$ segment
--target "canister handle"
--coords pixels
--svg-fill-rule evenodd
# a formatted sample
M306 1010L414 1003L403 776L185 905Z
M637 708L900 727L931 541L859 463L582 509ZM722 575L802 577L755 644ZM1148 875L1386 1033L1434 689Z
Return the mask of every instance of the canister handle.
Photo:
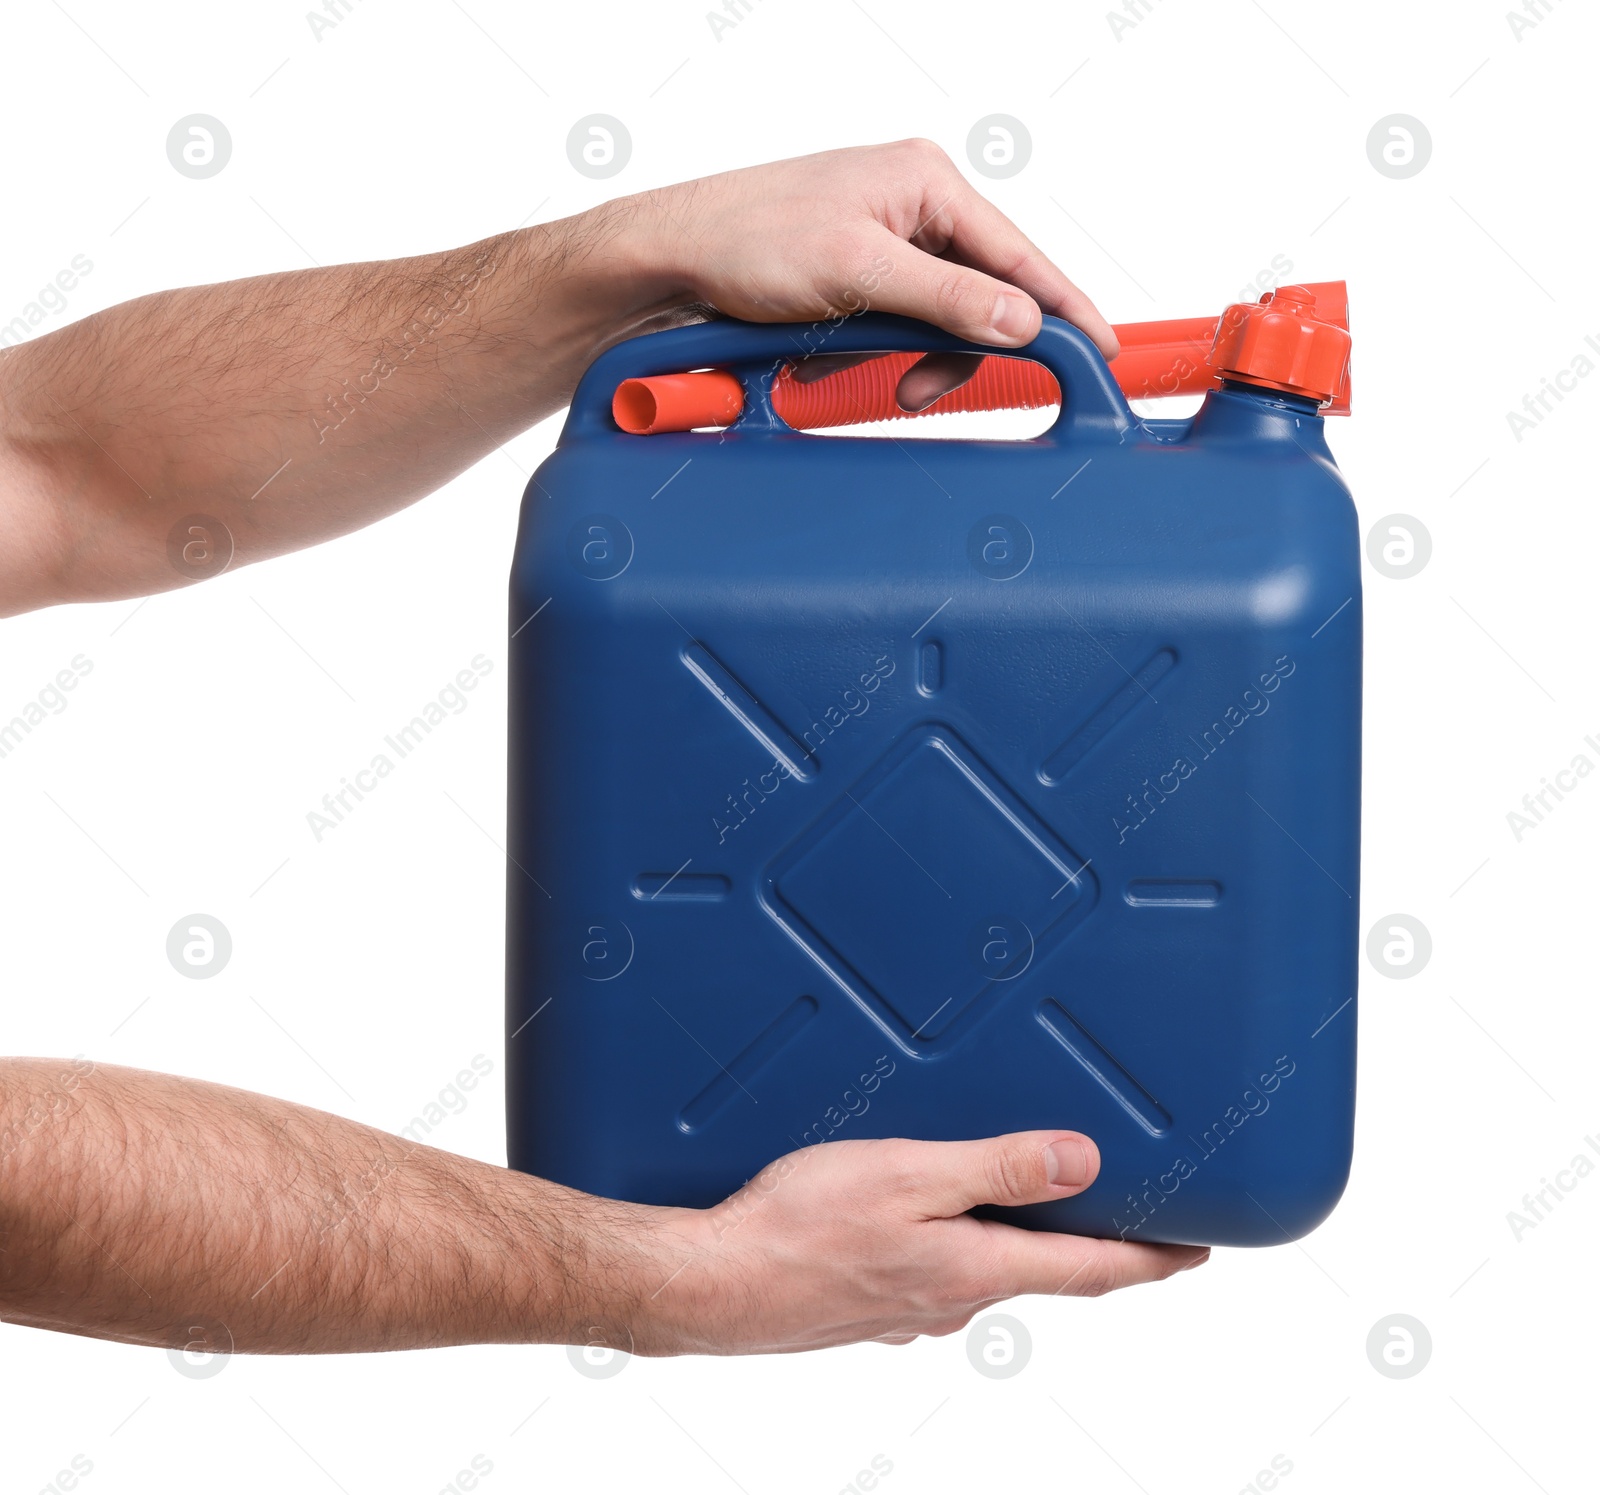
M560 442L618 435L611 411L613 394L622 380L703 368L724 368L738 379L744 391L744 410L730 429L743 434L784 433L792 430L773 410L771 383L780 367L808 356L882 352L997 354L1036 361L1053 373L1063 393L1061 413L1040 439L1064 443L1120 443L1139 424L1100 353L1086 335L1064 320L1045 315L1038 337L1023 347L1002 350L964 340L920 321L883 313L862 313L835 324L764 324L719 320L630 339L603 353L580 379Z

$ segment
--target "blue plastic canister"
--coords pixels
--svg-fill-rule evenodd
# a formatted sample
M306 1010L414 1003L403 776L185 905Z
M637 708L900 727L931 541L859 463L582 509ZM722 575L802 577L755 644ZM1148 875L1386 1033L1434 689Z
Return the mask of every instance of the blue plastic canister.
M1052 317L1022 355L1048 367L1064 392L1062 414L1044 435L1020 442L823 437L790 430L772 410L771 375L796 349L797 328L720 322L638 338L606 352L582 379L558 447L527 486L512 577L507 1039L511 1165L602 1196L702 1207L728 1196L781 1154L819 1141L866 1137L973 1138L1030 1128L1074 1127L1099 1142L1103 1170L1081 1197L997 1214L1024 1226L1130 1239L1263 1246L1299 1237L1327 1216L1348 1177L1353 1125L1356 1015L1361 609L1356 518L1313 400L1233 382L1212 390L1192 420L1140 420L1083 334ZM744 415L726 432L628 436L610 418L611 393L623 378L705 367L729 369L744 386ZM916 322L868 314L833 331L827 351L982 351Z

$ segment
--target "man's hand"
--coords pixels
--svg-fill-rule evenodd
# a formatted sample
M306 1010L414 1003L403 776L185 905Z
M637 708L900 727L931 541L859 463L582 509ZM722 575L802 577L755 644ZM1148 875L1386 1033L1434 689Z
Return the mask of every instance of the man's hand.
M1017 347L1037 336L1042 308L1082 327L1109 358L1116 353L1115 334L1091 302L1004 214L975 191L937 144L910 139L893 145L846 149L728 173L649 194L638 200L661 213L678 241L670 255L701 300L728 315L751 321L811 321L864 306L926 320L966 339L999 347Z
M824 1144L783 1158L731 1199L709 1210L654 1208L602 1199L405 1140L323 1112L204 1082L76 1061L0 1060L0 1319L150 1345L264 1353L367 1351L481 1342L599 1344L647 1354L775 1352L956 1331L980 1307L1020 1293L1090 1295L1167 1276L1208 1256L1201 1248L1081 1240L977 1220L964 1213L978 1203L1017 1204L1066 1197L1088 1186L1099 1165L1093 1143L1071 1132L1030 1132L979 1142L854 1141Z
M1071 1197L1089 1186L1100 1169L1096 1145L1078 1133L1039 1130L973 1142L849 1141L822 1144L782 1158L721 1206L661 1221L656 1233L667 1242L663 1269L672 1273L650 1300L654 1307L634 1332L633 1348L644 1353L750 1353L806 1350L869 1340L896 1343L959 1331L981 1308L1020 1294L1098 1297L1114 1289L1163 1279L1208 1260L1209 1248L1105 1241L1032 1231L973 1217L966 1212L979 1205L1021 1205Z
M1109 360L1119 351L1113 330L1088 297L998 209L974 190L938 145L915 138L888 146L846 149L735 172L649 194L643 200L671 226L672 256L700 301L727 315L751 321L815 321L869 308L923 319L967 340L1011 349L1036 337L1042 309L1082 327ZM966 354L936 354L919 361L903 378L897 395L902 409L918 411L972 376L978 361ZM801 367L803 383L860 360L822 356Z
M1078 323L1110 357L1113 332L1088 299L928 141L911 141L806 157L647 192L570 218L415 259L321 268L149 295L0 353L0 617L57 602L119 599L169 589L196 579L182 567L184 520L205 515L238 566L347 533L410 504L566 402L583 371L603 349L626 337L717 313L760 321L821 320L872 308L905 314L1004 350L1035 336L1043 309ZM906 373L899 392L903 408L919 410L972 374L972 357L933 354Z

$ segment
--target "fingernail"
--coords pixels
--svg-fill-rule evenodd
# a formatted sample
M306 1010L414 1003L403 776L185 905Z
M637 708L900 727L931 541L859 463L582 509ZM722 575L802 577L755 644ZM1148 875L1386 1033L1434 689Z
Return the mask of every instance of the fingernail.
M989 333L995 341L1016 343L1026 340L1029 336L1032 324L1031 308L1027 299L1019 295L1004 294L997 301L992 315Z
M1081 1187L1087 1183L1090 1175L1090 1162L1087 1148L1079 1138L1067 1138L1048 1145L1045 1150L1048 1183L1058 1187Z
M1191 1270L1204 1264L1209 1260L1211 1253L1209 1248L1205 1248L1182 1268L1181 1271Z

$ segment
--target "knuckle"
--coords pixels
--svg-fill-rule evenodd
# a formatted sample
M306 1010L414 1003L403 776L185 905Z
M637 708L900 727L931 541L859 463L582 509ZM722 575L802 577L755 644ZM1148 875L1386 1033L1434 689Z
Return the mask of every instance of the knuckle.
M870 227L854 223L849 223L838 227L822 236L822 241L839 260L853 260L868 252L873 235Z
M1115 1256L1101 1245L1096 1248L1087 1256L1082 1270L1073 1289L1075 1295L1088 1298L1104 1297L1122 1285L1122 1275Z
M1086 1276L1078 1292L1078 1296L1091 1299L1101 1298L1112 1292L1117 1285L1110 1274L1101 1269L1096 1269Z
M1045 255L1030 242L1024 241L1022 248L1005 262L995 267L1000 278L1014 285L1027 281L1037 283L1047 283L1052 277L1060 279L1059 273Z
M921 1193L926 1184L928 1171L925 1158L918 1144L895 1139L872 1143L875 1150L874 1164L881 1183L890 1193L902 1196Z
M987 1160L987 1181L997 1201L1026 1197L1036 1193L1042 1180L1042 1161L1014 1147L1005 1147L992 1152Z
M946 1237L946 1248L936 1256L924 1256L918 1287L926 1293L925 1307L930 1318L944 1319L953 1315L974 1313L981 1305L1010 1296L1017 1290L1014 1285L1015 1271L1002 1237L982 1228L961 1232L955 1245Z
M817 280L829 290L832 300L848 294L859 294L860 282L874 266L882 245L871 231L852 227L832 233L821 239L808 265L803 272Z
M934 288L933 299L933 308L939 321L943 323L954 323L965 322L976 314L975 284L969 277L958 275L948 275L941 278Z
M947 1291L936 1306L941 1313L949 1313L953 1308L970 1316L980 1305L1010 1296L1004 1281L1004 1263L993 1249L975 1253L952 1273L947 1285Z
M943 149L934 141L926 137L908 137L897 144L897 149L914 161L930 165L948 164L949 158Z

